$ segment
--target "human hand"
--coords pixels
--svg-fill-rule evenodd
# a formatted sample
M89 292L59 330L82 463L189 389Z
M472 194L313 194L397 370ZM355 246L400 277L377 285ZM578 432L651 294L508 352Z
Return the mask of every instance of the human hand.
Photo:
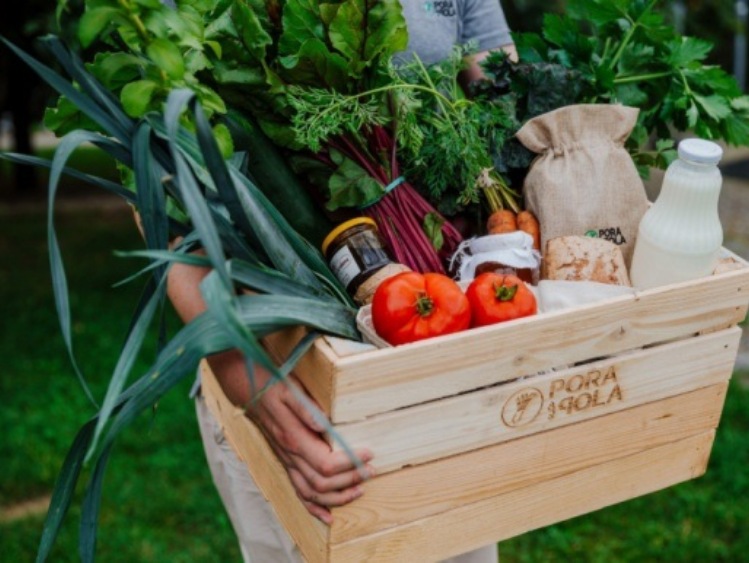
M250 388L243 356L238 350L234 349L209 356L209 363L228 399L235 405L250 405L247 414L256 421L286 469L297 493L311 514L328 524L333 522L329 507L341 506L359 497L363 492L360 482L374 475L374 469L368 464L374 456L367 450L358 450L354 452L363 467L359 468L346 452L334 451L323 437L324 428L313 418L307 407L303 405L289 386L294 384L299 393L304 393L303 386L293 377L289 377L287 382L270 385L255 401L250 400L254 390ZM185 323L207 310L200 291L200 283L211 270L177 263L171 267L167 282L167 292L174 307ZM256 365L254 376L256 389L263 389L271 377L267 371Z
M333 450L323 438L324 427L317 422L308 409L295 395L290 386L294 385L303 393L303 387L294 377L290 377L287 384L275 384L266 389L246 413L258 423L278 457L285 466L295 490L309 512L330 526L332 522L330 507L343 506L364 494L360 482L374 475L374 470L368 463L373 457L369 450L361 449L354 452L363 466L358 467L346 452Z

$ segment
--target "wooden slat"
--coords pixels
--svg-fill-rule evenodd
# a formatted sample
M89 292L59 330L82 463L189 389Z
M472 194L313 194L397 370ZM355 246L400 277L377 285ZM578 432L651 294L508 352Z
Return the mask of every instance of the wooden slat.
M208 408L224 429L226 438L237 454L245 463L258 486L272 506L282 524L297 544L306 560L312 563L325 563L328 559L329 528L306 511L297 496L284 468L273 452L258 428L244 416L242 410L231 405L205 362L201 365L201 376L203 392Z
M379 476L365 484L365 495L347 506L333 509L334 521L329 539L333 543L341 543L382 530L415 521L520 488L529 486L620 457L689 437L717 427L728 383L722 383L699 390L572 425Z
M657 288L586 306L519 320L402 346L335 359L336 368L331 375L337 396L335 402L323 401L332 407L330 414L334 422L355 421L379 413L452 395L549 369L648 345L733 326L744 318L749 298L749 267L698 280Z
M331 563L348 563L356 561L376 562L435 561L469 551L481 546L505 539L667 487L704 474L714 436L713 430L689 438L620 458L451 510L444 513L331 547Z
M527 378L462 395L379 415L362 422L336 425L336 430L349 445L370 448L374 455L374 465L380 474L408 465L413 465L585 420L726 381L730 378L742 330L735 328L628 353L577 367Z

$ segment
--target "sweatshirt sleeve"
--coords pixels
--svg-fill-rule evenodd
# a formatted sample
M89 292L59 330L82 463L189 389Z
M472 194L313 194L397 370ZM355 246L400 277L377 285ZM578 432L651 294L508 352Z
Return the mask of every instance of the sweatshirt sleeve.
M498 0L465 0L461 42L463 44L474 43L477 47L478 52L492 50L513 43L509 27L504 13Z

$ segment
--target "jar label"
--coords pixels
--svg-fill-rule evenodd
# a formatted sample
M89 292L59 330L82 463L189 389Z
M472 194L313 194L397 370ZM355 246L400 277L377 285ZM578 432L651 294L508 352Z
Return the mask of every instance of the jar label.
M362 272L350 249L346 246L343 246L333 255L330 261L330 265L331 269L336 276L346 288L354 278Z

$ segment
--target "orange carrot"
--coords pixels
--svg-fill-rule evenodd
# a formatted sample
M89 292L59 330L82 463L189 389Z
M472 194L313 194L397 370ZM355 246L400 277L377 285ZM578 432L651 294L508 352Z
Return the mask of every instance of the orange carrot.
M525 210L519 212L517 215L517 225L519 229L527 233L533 237L533 247L538 250L540 250L540 226L538 220L530 211Z
M500 234L512 232L518 230L518 227L515 213L511 210L507 209L499 209L490 215L487 222L487 230L489 234Z

